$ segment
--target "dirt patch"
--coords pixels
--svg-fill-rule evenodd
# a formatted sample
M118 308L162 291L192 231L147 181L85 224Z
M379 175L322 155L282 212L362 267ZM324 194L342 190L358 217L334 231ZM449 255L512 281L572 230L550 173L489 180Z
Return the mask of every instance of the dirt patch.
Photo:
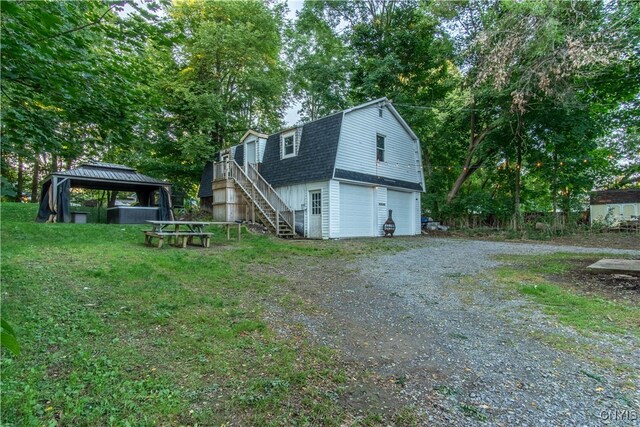
M290 279L280 290L289 303L269 307L268 321L272 327L285 337L311 341L333 349L346 378L337 403L354 416L353 425L416 425L415 418L433 425L463 425L466 417L450 408L445 401L448 397L439 391L451 373L434 366L425 366L415 363L415 354L423 352L424 342L435 342L439 338L425 331L416 341L416 327L411 316L403 311L404 301L399 293L380 292L373 282L361 281L359 268L343 259L330 258L301 265L295 262L270 269L269 274L276 276L286 276ZM384 312L390 309L396 313L389 316ZM370 424L363 417L372 417Z
M589 270L587 267L601 258L593 258L588 260L574 261L571 269L567 272L561 275L549 276L548 279L554 283L568 285L574 290L583 294L597 296L601 298L613 301L636 306L640 305L640 273L614 273Z

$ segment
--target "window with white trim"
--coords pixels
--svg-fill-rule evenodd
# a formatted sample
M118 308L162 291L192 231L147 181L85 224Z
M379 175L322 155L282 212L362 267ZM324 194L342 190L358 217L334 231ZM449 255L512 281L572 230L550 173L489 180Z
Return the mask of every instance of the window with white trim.
M383 135L377 134L376 141L376 160L379 162L384 162L385 142L385 138Z
M311 192L311 210L312 215L321 215L322 211L322 206L321 191L313 191L315 192Z
M281 135L281 159L297 156L296 131L292 131Z

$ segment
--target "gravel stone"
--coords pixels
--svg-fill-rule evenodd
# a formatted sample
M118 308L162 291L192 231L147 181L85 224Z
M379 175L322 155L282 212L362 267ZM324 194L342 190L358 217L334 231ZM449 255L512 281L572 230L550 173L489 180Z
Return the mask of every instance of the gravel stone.
M288 270L293 288L319 314L279 313L272 316L304 325L319 343L338 349L342 360L371 371L383 378L402 379L402 387L392 390L402 402L414 406L427 425L446 425L595 426L600 425L637 426L640 413L640 384L635 373L640 372L640 345L636 336L623 337L597 334L587 337L559 324L523 296L508 294L485 273L501 264L493 256L502 254L595 253L640 255L640 251L448 239L417 238L398 240L398 244L407 246L406 250L339 263L329 260ZM555 349L534 338L533 334L557 334L594 347L594 351L630 368L623 373L605 369L573 355ZM611 420L613 413L628 410L636 419Z

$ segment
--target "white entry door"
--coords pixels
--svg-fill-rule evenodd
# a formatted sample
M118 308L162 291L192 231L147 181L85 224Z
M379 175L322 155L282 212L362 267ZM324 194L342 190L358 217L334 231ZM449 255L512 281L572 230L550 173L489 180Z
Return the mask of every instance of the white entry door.
M245 155L246 163L247 165L256 163L256 144L254 140L253 142L249 142L245 145L246 151Z
M308 238L322 238L322 194L321 190L315 190L309 192L309 227Z

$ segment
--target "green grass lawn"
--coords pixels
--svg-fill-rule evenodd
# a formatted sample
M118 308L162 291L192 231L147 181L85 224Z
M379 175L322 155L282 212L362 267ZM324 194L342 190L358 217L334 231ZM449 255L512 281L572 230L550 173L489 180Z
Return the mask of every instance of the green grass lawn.
M3 350L1 365L2 381L2 425L219 425L229 422L252 425L336 424L348 416L337 402L346 377L329 350L309 344L305 339L287 339L276 335L264 321L261 301L277 298L282 280L264 273L264 266L306 257L345 256L371 250L371 243L363 242L344 247L330 242L292 242L244 233L242 242L224 240L223 229L215 229L211 248L147 248L143 244L142 226L95 224L35 224L36 205L3 203L1 207L2 315L16 330L22 351L17 357Z
M573 269L580 268L575 266L577 262L593 259L595 255L556 253L533 256L502 256L498 259L516 264L501 267L495 272L498 279L534 301L547 313L562 323L584 333L601 332L622 335L629 334L640 338L640 307L613 301L602 297L581 294L574 289L575 285L571 286L563 282ZM555 281L550 278L558 277ZM565 278L558 278L564 274Z
M94 224L35 224L37 205L4 203L0 207L2 317L12 323L22 349L17 357L3 349L1 362L1 424L8 426L76 425L240 425L326 425L389 424L372 409L372 413L354 414L342 405L342 396L362 379L357 372L347 372L332 351L309 342L303 329L286 336L276 334L265 320L266 308L278 305L286 311L298 296L289 294L287 279L273 274L274 269L296 263L315 262L322 258L347 259L374 252L401 250L399 246L387 239L369 239L338 242L324 241L290 241L244 233L242 241L226 241L222 228L215 228L210 248L144 247L142 226ZM525 295L562 323L578 330L639 335L640 309L584 295L547 280L547 276L564 274L578 255L556 255L502 258L519 264L497 269L495 278Z

